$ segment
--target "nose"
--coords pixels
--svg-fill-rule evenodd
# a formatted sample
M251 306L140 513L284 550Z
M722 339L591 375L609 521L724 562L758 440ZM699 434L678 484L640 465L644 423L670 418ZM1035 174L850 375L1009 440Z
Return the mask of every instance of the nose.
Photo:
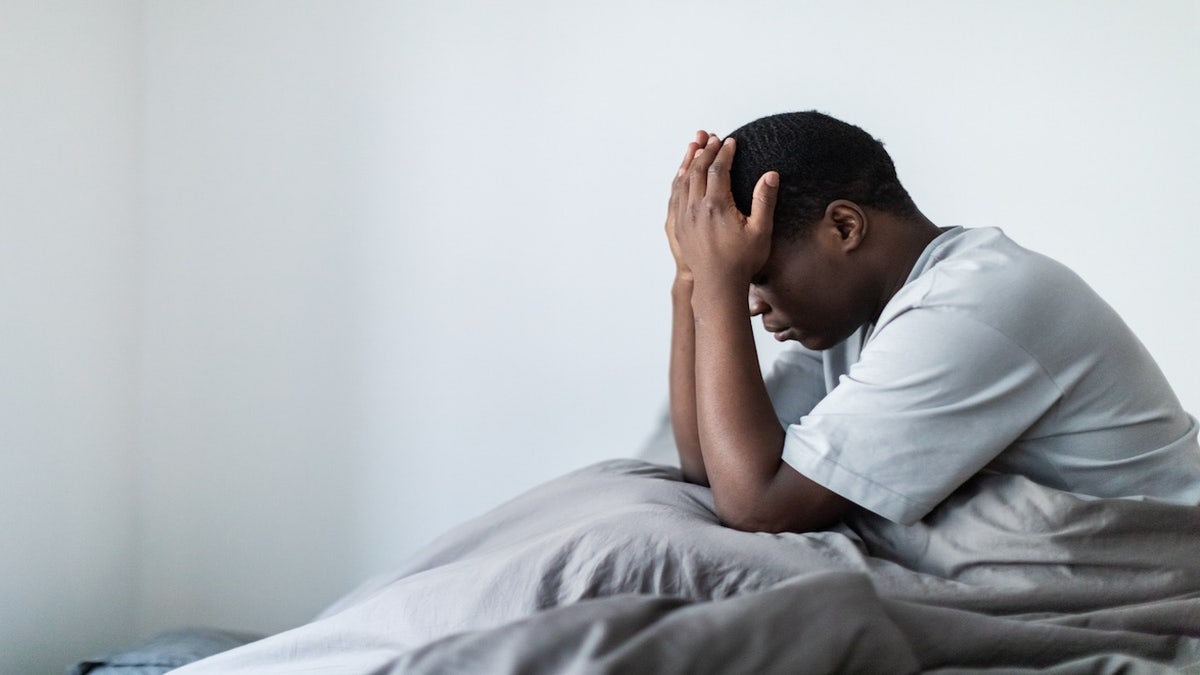
M748 299L749 310L751 317L762 315L770 311L770 307L756 292L752 287L749 292Z

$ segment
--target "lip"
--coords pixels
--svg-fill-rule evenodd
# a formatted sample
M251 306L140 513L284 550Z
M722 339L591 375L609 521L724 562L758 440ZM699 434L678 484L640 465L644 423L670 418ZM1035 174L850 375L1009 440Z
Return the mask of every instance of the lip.
M795 339L795 332L793 327L769 325L764 323L763 328L768 332L772 333L775 340L781 342L793 339Z

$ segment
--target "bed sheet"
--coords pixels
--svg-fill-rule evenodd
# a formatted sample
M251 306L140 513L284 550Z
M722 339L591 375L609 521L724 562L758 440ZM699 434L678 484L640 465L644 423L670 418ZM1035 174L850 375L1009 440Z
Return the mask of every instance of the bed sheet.
M902 527L862 511L831 531L803 534L745 533L720 526L707 489L679 481L678 469L637 460L613 460L565 475L443 535L402 567L368 582L310 623L174 671L183 675L215 673L613 673L976 672L1127 673L1200 672L1200 508L1141 501L1091 499L1046 488L1018 476L982 475L971 480L920 523Z

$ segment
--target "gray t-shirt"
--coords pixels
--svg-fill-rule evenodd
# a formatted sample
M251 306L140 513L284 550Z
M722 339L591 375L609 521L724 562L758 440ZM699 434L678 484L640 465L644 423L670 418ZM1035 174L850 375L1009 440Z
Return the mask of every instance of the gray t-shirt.
M766 380L780 418L788 426L782 458L802 474L873 512L902 524L919 520L971 476L982 470L1023 475L1044 485L1093 497L1150 498L1189 504L1200 504L1200 451L1197 421L1186 413L1150 355L1112 308L1064 265L1016 245L999 230L953 228L932 242L917 262L905 286L887 304L877 322L839 346L818 355L803 350L787 351Z

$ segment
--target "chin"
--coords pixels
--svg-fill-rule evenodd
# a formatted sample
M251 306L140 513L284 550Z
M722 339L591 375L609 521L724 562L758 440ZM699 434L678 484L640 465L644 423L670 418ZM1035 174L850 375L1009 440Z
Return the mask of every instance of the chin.
M797 337L796 341L800 342L805 348L816 351L824 351L832 348L842 343L856 332L857 327L843 334L839 334L829 335L830 334L818 335L810 334Z
M804 346L810 350L819 351L823 351L834 347L843 342L852 336L859 330L859 325L849 329L842 329L846 332L833 335L805 335L796 339Z
M796 341L806 348L815 351L823 351L831 348L837 345L841 341L830 341L817 336L806 336L801 338L797 338Z

